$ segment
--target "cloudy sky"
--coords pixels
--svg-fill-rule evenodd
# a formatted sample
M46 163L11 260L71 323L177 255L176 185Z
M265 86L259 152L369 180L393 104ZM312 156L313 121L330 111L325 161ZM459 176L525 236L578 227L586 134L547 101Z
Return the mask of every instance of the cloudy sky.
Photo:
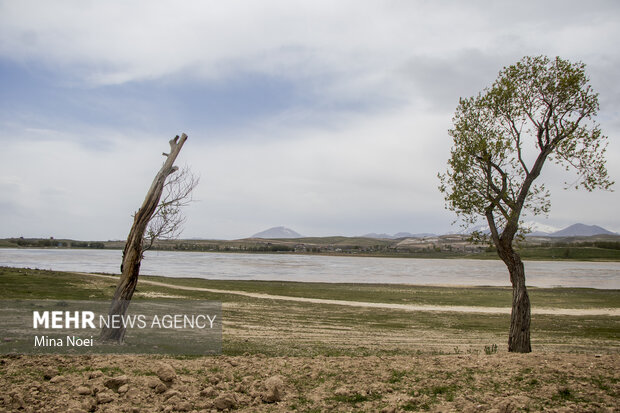
M201 177L182 237L241 238L272 226L283 225L309 236L356 235L371 232L446 232L457 229L438 189L437 173L445 170L451 144L447 131L459 98L473 95L492 83L500 69L527 55L546 54L584 62L602 105L598 120L609 139L608 165L611 176L620 182L620 48L620 2L609 1L523 1L305 1L37 1L0 1L0 237L23 236L105 240L126 238L132 219L162 161L170 138L185 131L190 136L177 162L188 166ZM620 231L618 215L619 193L563 190L563 183L575 177L547 164L541 178L549 182L552 196L551 214L537 221L560 228L579 221Z

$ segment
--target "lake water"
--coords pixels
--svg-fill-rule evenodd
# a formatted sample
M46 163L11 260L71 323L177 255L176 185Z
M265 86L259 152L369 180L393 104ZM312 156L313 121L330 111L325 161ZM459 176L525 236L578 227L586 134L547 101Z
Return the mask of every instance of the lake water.
M192 277L208 279L300 281L313 282L377 283L384 283L509 286L508 271L501 261L461 259L428 259L326 256L279 254L206 253L192 252L148 251L142 263L141 274L162 275L170 277ZM23 267L69 271L120 273L121 250L42 249L0 249L0 266ZM542 287L588 287L606 289L620 289L620 262L584 262L528 261L525 265L528 285Z

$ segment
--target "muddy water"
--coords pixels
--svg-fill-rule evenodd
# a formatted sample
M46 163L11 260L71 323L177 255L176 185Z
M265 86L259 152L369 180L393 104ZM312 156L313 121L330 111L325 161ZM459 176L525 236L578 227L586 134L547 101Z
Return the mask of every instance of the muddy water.
M143 274L214 279L302 281L311 282L389 283L463 285L489 285L496 286L509 285L507 270L501 261L458 259L430 259L320 256L281 254L257 254L178 252L147 252L141 268ZM103 272L118 273L122 252L118 250L36 249L0 249L0 266L24 267L65 271ZM542 287L586 287L612 289L620 289L620 262L566 262L530 261L525 264L528 285Z

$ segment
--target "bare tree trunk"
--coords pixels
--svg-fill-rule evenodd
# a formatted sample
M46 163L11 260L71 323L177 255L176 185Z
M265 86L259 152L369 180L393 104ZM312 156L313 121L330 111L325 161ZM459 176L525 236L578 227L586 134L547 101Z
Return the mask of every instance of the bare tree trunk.
M124 250L121 268L122 273L119 281L108 313L110 317L117 316L124 316L137 285L141 261L143 257L143 240L146 229L159 203L165 182L167 177L178 169L174 163L188 136L184 133L179 139L179 135L169 141L171 150L169 154L163 154L168 157L154 179L141 207L135 214L133 224L128 236ZM122 342L125 334L125 328L111 328L103 328L99 340Z
M511 319L508 347L509 352L527 353L531 352L530 333L531 314L529 297L525 283L525 276L523 263L517 254L517 261L514 267L509 269L511 281L513 288Z
M518 253L510 246L500 253L500 256L508 268L512 287L512 302L511 319L508 344L508 352L528 353L531 352L530 332L531 316L530 302L529 297L525 283L525 276L524 265Z

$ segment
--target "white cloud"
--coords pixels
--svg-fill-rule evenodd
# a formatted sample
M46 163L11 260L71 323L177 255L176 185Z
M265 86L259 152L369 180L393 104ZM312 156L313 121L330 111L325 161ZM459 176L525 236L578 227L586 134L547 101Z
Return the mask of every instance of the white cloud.
M188 210L187 236L242 237L272 225L288 225L305 234L422 231L445 230L451 219L437 190L436 173L444 169L451 145L446 132L459 97L475 94L494 79L500 68L530 54L560 55L588 63L593 83L601 93L603 130L610 136L610 172L617 178L620 149L612 138L620 132L618 53L611 40L620 37L617 2L596 2L584 9L582 2L469 2L246 1L19 1L0 1L0 57L44 67L56 74L66 88L97 88L112 84L121 86L141 81L178 82L191 85L218 82L249 74L266 75L292 83L309 95L307 106L290 108L257 120L233 122L215 139L203 140L199 124L181 156L202 176L195 203ZM84 119L50 127L33 112L9 127L1 124L2 142L13 136L0 153L0 163L7 166L0 182L5 197L1 226L6 236L29 230L31 235L71 236L81 238L124 238L133 212L140 204L169 137L111 124L92 125L84 132ZM553 183L553 213L557 226L587 219L594 211L598 222L619 230L613 205L618 205L618 194L558 194L561 184ZM139 102L140 95L130 95L124 107L147 105L146 113L166 107Z
M38 139L39 130L34 140L31 132L25 131L4 143L0 158L4 171L0 186L4 190L8 189L12 207L19 212L20 220L16 222L11 219L12 215L3 215L3 236L47 236L92 238L123 237L131 224L131 215L140 205L160 162L157 151L149 146L129 139L112 139L102 144L106 148L93 150L79 142L80 136L70 136L49 131L46 140Z
M402 94L403 83L393 74L418 56L445 60L467 49L488 53L499 53L513 57L506 64L522 55L547 51L567 54L571 57L601 54L607 47L599 36L617 36L619 29L613 16L619 8L599 3L584 10L581 4L561 3L499 5L493 1L473 6L459 2L394 2L316 1L312 2L268 1L221 2L217 1L66 1L54 2L23 0L17 2L3 1L0 16L0 53L11 58L27 60L41 60L54 67L61 67L84 81L96 84L124 83L135 80L153 79L180 73L211 79L226 77L237 72L258 72L299 79L326 76L335 91L379 88ZM530 11L535 4L537 13Z

